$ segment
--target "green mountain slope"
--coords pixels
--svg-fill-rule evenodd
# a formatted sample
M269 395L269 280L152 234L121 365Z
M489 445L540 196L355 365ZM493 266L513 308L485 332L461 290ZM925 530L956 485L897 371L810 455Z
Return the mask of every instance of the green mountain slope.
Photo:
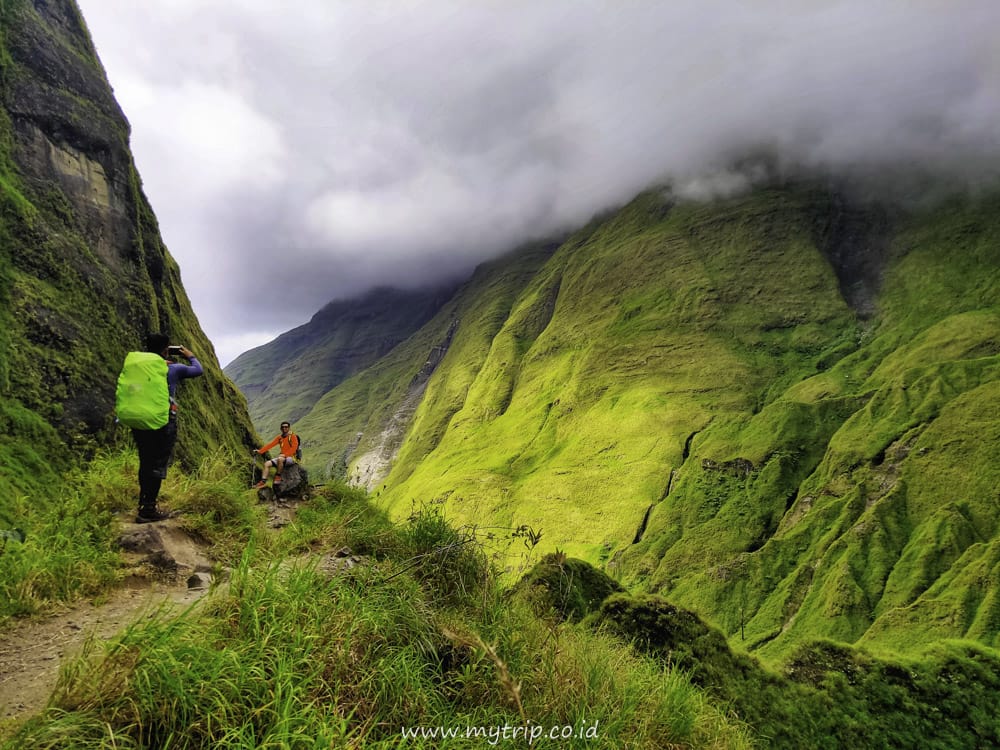
M929 214L901 219L893 237L877 317L854 352L826 372L794 384L757 415L734 428L706 430L682 470L669 501L653 509L645 539L624 553L623 567L653 588L704 611L733 634L744 619L749 646L779 653L799 638L818 635L894 648L915 648L939 638L970 637L995 646L997 628L995 546L998 473L993 458L1000 450L996 401L1000 343L997 313L1000 249L995 199L974 205L953 203ZM739 459L747 461L746 471L732 470Z
M183 428L177 458L189 466L209 451L221 448L241 451L254 442L244 398L223 375L184 291L177 266L164 246L128 149L129 127L112 94L77 7L67 0L0 1L0 363L0 522L12 498L44 491L60 473L73 468L95 451L126 437L112 422L114 387L125 352L139 347L148 329L166 330L200 356L207 375L184 385L181 393Z
M489 355L492 339L509 315L512 303L555 248L545 243L527 246L498 261L483 266L440 309L434 317L375 364L323 395L311 412L297 422L300 435L308 436L309 446L305 459L328 475L342 476L350 472L355 482L373 490L380 485L402 449L418 457L430 451L446 431L451 417L466 400L466 394L484 359ZM448 372L448 383L428 391L439 369Z
M379 287L360 299L329 303L306 324L283 334L272 342L242 354L226 367L225 372L246 396L251 416L261 434L276 433L281 420L296 421L311 409L322 395L354 373L371 365L428 321L451 295L452 288L406 291Z
M380 492L380 502L402 516L416 503L439 501L458 519L542 530L542 544L601 564L625 582L694 609L731 636L742 632L747 647L777 656L802 639L821 636L895 649L914 648L945 637L970 637L992 645L996 628L995 553L998 417L1000 230L997 198L962 199L922 210L854 204L825 187L801 182L711 204L675 203L654 191L574 234L550 256L506 259L483 268L433 320L371 367L330 390L298 424L319 438L312 461ZM416 376L434 346L444 352L424 383Z
M609 220L565 244L515 305L441 443L413 469L402 463L389 480L408 474L406 482L392 488L390 498L455 495L454 504L487 503L482 510L546 529L553 544L595 561L635 534L648 505L663 496L672 469L681 465L688 437L714 421L730 420L751 410L787 371L811 367L824 348L834 345L852 315L837 293L836 276L815 258L817 249L797 240L808 228L809 201L775 212L767 194L721 211L692 207L667 211L660 196L649 194ZM710 249L698 234L707 218L714 223ZM800 341L779 334L792 321L801 326ZM803 279L798 290L785 289L787 276Z

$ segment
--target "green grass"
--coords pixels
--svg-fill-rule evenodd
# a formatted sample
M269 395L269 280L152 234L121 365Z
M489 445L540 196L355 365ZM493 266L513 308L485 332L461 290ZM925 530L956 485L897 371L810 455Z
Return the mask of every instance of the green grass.
M8 727L2 746L47 748L437 747L444 743L429 737L403 740L403 729L426 733L440 728L465 733L467 727L567 727L592 736L565 740L540 738L537 747L693 747L750 748L750 732L717 708L683 674L634 653L616 638L581 627L560 626L537 618L524 600L509 595L489 561L489 547L447 522L434 507L418 509L409 523L396 527L360 493L338 484L320 490L291 523L273 536L253 535L230 580L182 615L143 618L110 642L92 642L84 654L65 670L47 709L20 727ZM219 505L218 477L209 466L203 477L173 488L174 500L193 510L193 497L203 495L204 515ZM332 577L321 570L319 558L346 545L369 561ZM449 740L448 747L483 747L482 736ZM115 478L123 467L111 461L105 469Z
M102 455L79 473L62 478L55 476L45 489L28 488L11 504L3 506L3 528L16 528L24 532L24 541L7 540L0 551L0 623L11 617L46 611L76 598L97 596L119 581L125 571L116 535L116 518L132 519L137 506L137 459L133 450ZM233 469L232 456L219 452L207 457L196 471L188 475L176 466L170 471L161 491L160 503L183 513L183 526L211 545L217 560L223 564L236 564L247 544L262 534L265 518L254 494L247 491L245 482Z
M164 492L191 531L211 541L215 556L236 566L230 579L185 612L143 617L111 641L94 641L64 669L46 710L22 724L0 726L2 748L482 747L490 731L570 729L568 740L541 736L530 744L540 747L836 748L881 746L959 748L1000 742L994 708L1000 688L1000 653L970 642L939 641L906 660L825 640L799 644L783 661L769 665L730 648L723 633L662 598L615 593L615 582L578 560L547 554L520 586L512 587L496 562L510 560L524 534L455 524L444 516L440 502L416 506L405 523L396 524L362 492L337 483L318 489L290 524L277 531L265 530L260 505L222 455L213 455L192 475L171 477ZM46 526L33 528L35 567L54 573L34 577L39 592L48 580L50 601L97 595L113 586L115 565L113 512L131 509L136 458L127 452L98 460ZM363 562L331 574L326 559L346 547ZM439 731L459 733L445 744ZM548 598L537 596L540 584L548 587Z
M58 603L103 592L118 579L119 556L114 550L113 512L121 506L127 491L123 473L126 463L121 459L96 462L94 469L75 479L63 481L52 475L47 487L19 496L2 510L5 522L24 531L24 540L20 542L9 541L0 552L0 623L13 616L43 611Z

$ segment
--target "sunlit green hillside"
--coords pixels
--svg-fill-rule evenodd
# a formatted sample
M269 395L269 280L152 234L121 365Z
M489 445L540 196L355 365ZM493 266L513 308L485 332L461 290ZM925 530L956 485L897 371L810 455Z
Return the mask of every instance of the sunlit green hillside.
M415 502L439 500L450 514L484 524L527 525L542 533L543 549L559 548L601 565L630 585L661 593L696 610L731 636L741 631L747 647L778 654L805 637L821 636L899 649L957 636L993 643L997 617L995 544L998 436L1000 235L996 198L960 199L920 210L857 203L820 185L788 184L713 203L679 203L653 191L575 233L551 254L514 256L483 267L430 322L372 366L329 391L298 426L316 438L314 466L377 490L385 507L404 517Z

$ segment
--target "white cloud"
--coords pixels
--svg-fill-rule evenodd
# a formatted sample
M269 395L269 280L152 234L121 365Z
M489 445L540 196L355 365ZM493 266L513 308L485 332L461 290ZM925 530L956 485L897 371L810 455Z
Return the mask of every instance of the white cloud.
M212 341L215 352L220 364L224 367L240 354L258 346L262 345L274 339L283 332L278 329L252 329L233 334L223 334Z
M81 0L82 10L133 131L133 146L144 183L203 325L213 339L239 341L251 312L259 316L262 284L275 283L287 292L267 323L284 330L302 322L328 301L379 283L407 283L461 270L524 239L577 223L659 181L672 179L682 194L703 197L735 191L756 177L731 170L733 159L767 150L781 163L843 172L861 167L886 173L907 165L976 184L1000 175L1000 44L1000 4L992 0L821 0L810 3L770 0L740 5L713 0L607 3L561 0L500 2L302 0L293 10L266 0ZM212 279L201 272L207 252L213 257ZM265 273L266 259L282 258Z
M142 125L133 131L133 148L145 156L150 168L142 171L145 182L156 185L154 192L167 195L218 196L235 189L267 190L277 187L285 178L284 167L288 154L278 124L264 116L237 93L214 84L184 79L174 84L154 84L140 77L123 75L116 89L116 96L130 118ZM168 179L158 182L159 175L166 175Z

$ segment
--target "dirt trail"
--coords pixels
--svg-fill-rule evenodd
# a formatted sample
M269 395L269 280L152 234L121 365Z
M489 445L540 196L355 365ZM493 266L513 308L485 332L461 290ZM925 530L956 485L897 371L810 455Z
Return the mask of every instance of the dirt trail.
M78 602L49 616L20 620L0 632L0 721L21 722L45 708L57 681L61 666L80 653L87 637L109 640L129 625L152 616L162 607L176 607L179 612L208 592L213 575L213 564L207 553L183 528L181 519L169 519L157 524L135 525L128 516L120 518L121 530L119 541L129 571L121 587L93 602ZM271 526L276 528L288 523L295 510L280 502L271 509Z
M0 634L0 719L24 720L44 708L56 684L61 665L79 653L88 635L107 640L129 625L151 615L162 605L180 606L196 601L208 588L189 589L185 582L170 584L135 578L100 603L78 603L64 611L44 618L21 621Z

